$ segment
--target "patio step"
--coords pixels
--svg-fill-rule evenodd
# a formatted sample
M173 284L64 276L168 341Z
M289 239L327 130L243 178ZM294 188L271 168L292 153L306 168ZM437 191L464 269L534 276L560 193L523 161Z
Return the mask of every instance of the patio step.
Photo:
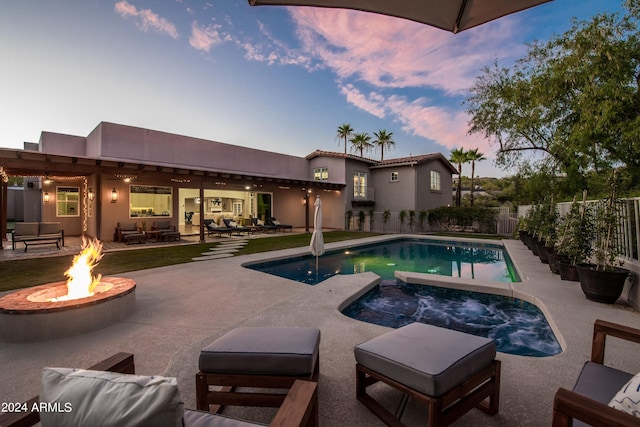
M192 258L192 261L203 261L215 259L219 259L224 258L231 257L234 255L231 253L218 253L220 254L216 254Z
M227 246L223 247L217 246L218 247L209 248L209 251L217 251L234 250L238 250L243 248L245 246L241 245L235 245L233 246Z
M202 255L206 256L217 255L215 254L226 253L233 253L237 252L241 249L239 248L222 248L218 249L212 249L211 248L209 252L202 253Z

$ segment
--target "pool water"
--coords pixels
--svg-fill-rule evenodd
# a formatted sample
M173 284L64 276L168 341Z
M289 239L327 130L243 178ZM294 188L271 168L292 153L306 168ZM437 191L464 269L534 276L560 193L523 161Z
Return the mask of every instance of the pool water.
M504 282L519 282L520 280L512 263L501 245L437 241L420 239L398 239L376 244L329 252L318 258L317 269L315 257L308 255L285 260L252 264L247 267L278 276L313 285L337 274L352 274L370 271L376 273L383 279L394 279L394 271L405 271L436 274L444 276Z
M349 317L370 323L396 328L415 322L419 322L495 339L498 351L523 356L543 357L559 354L562 349L542 312L534 305L518 299L496 295L421 285L408 284L398 280L383 280L380 284L346 308L342 312Z
M505 282L520 282L517 272L503 247L495 244L456 242L405 238L329 252L318 258L318 267L314 256L307 255L281 260L251 264L246 267L311 285L315 285L337 274L351 274L372 271L381 277L381 284L373 289L343 310L343 314L358 320L389 327L397 328L413 322L420 322L494 339L499 351L518 355L540 357L561 353L561 347L542 312L534 305L518 299L482 293L422 285L407 284L395 278L394 271L405 271L435 274L466 279Z

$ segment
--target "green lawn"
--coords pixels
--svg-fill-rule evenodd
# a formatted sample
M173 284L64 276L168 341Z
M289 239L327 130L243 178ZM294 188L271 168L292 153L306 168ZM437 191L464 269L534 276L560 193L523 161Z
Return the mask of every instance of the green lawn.
M216 245L215 243L184 245L121 251L105 253L104 257L94 271L94 274L113 275L121 273L189 262L192 258L200 255ZM2 278L0 285L0 291L4 291L39 285L45 283L67 280L63 273L71 266L73 255L61 256L5 261L1 262ZM255 253L290 248L308 246L310 239L310 234L297 234L281 235L248 240L249 242L237 255ZM377 235L374 233L334 231L323 233L325 243L360 238Z

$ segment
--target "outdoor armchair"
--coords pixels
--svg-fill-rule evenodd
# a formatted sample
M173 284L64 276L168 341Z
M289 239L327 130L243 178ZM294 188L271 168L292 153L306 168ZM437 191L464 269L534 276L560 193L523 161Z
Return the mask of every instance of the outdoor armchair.
M604 358L606 337L610 336L640 344L640 330L602 320L596 320L594 327L591 360L585 363L572 391L562 388L557 391L554 399L553 422L554 427L582 426L587 425L599 427L621 426L626 427L640 427L640 418L624 411L610 406L620 407L620 402L636 406L636 415L638 410L638 387L640 387L640 376L629 373L604 365Z
M134 354L118 353L86 370L63 368L45 368L43 374L42 393L23 403L28 410L10 413L0 413L0 426L7 427L31 426L41 422L44 427L64 425L135 425L174 426L178 424L188 427L247 426L259 425L207 412L184 409L175 378L155 376L135 376ZM317 382L297 380L284 399L270 425L280 427L313 426L316 420L313 416L317 407ZM55 404L46 400L60 399L63 410L49 413L45 411L42 415L36 410L30 410L39 404L42 396L42 403Z

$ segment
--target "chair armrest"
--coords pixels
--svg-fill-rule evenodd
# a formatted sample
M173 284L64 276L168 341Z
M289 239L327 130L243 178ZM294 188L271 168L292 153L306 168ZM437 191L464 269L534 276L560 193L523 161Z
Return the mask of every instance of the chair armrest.
M637 343L640 343L640 329L633 328L628 326L622 325L599 319L595 321L594 326L591 361L596 363L603 364L606 342L606 336L609 335L625 340Z
M296 380L269 426L274 427L289 427L318 426L318 406L317 383L312 381Z
M553 416L552 427L569 427L573 425L573 419L577 419L595 427L638 427L640 424L640 419L617 409L612 408L606 405L579 394L560 387L556 393L554 399Z
M13 413L0 413L0 427L24 427L36 425L40 420L38 411L30 411L34 404L38 404L39 400L39 396L35 396L24 403L23 407L27 408L27 412ZM88 369L93 370L109 371L118 373L129 374L135 374L134 354L120 352L88 368Z

